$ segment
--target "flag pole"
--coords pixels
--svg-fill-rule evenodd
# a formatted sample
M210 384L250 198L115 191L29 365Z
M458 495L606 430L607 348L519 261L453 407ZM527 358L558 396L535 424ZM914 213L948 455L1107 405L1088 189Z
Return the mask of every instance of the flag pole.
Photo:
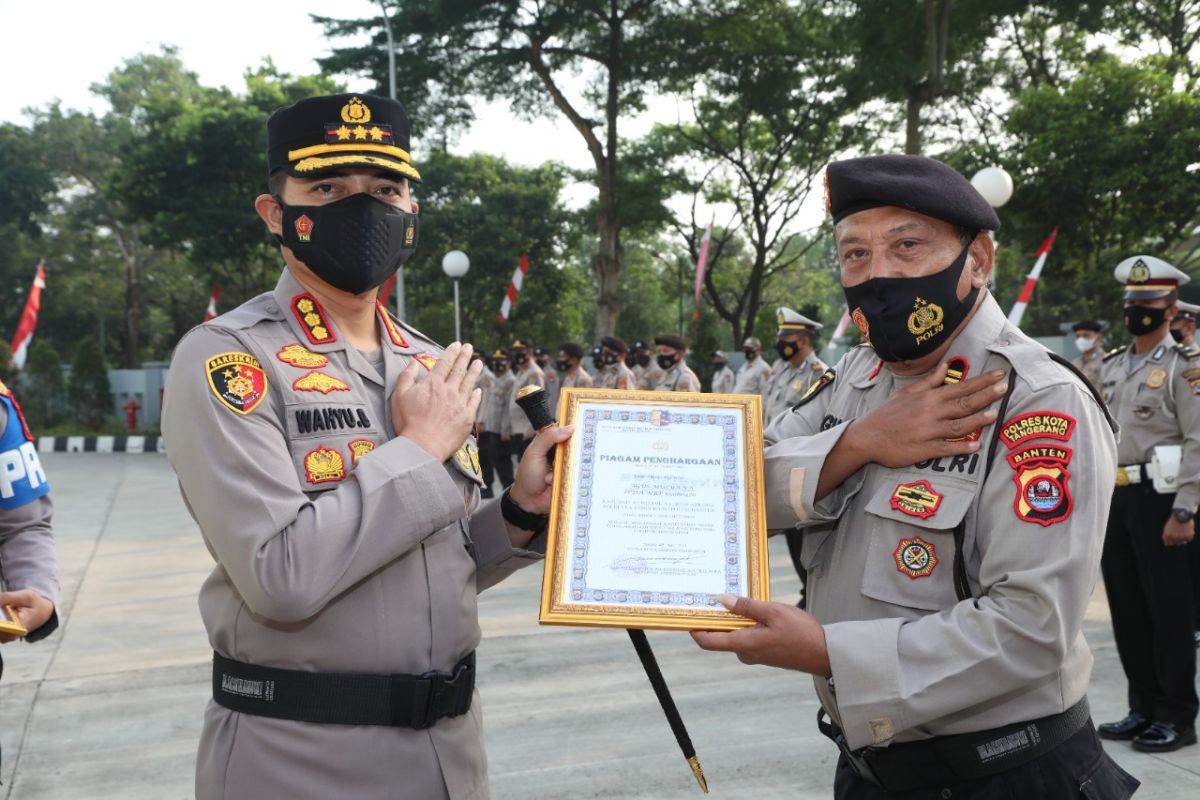
M1055 226L1050 234L1037 251L1035 264L1028 275L1020 293L1009 314L1008 319L1012 324L1019 326L1026 308L1032 297L1035 288L1040 278L1046 259L1058 233L1058 226Z

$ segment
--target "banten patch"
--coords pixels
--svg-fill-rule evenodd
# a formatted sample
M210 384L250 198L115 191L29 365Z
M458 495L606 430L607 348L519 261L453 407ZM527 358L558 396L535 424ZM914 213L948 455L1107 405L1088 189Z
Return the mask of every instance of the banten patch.
M342 480L345 476L345 469L344 460L339 452L321 445L304 456L304 466L308 482L315 484Z
M1069 473L1066 469L1067 461L1059 458L1044 457L1040 458L1030 458L1021 462L1013 479L1017 487L1014 508L1017 517L1023 521L1048 526L1067 518L1072 510L1072 501L1068 487Z
M216 397L224 406L242 415L247 415L260 405L266 396L269 387L266 375L257 359L252 355L242 352L225 352L210 358L205 362L205 370L209 386Z
M313 370L292 382L292 388L297 391L314 392L319 392L326 395L334 391L349 391L350 387L346 382L329 375Z
M337 338L328 322L323 310L315 298L311 294L303 293L293 297L291 301L291 308L311 344L326 344L334 342Z
M1072 449L1064 446L1050 445L1039 445L1026 448L1012 453L1007 456L1007 461L1014 470L1018 469L1027 462L1038 460L1050 460L1060 462L1064 465L1069 464L1073 454Z
M901 484L897 486L890 500L891 507L896 510L908 515L926 519L935 514L943 498L942 494L934 490L928 481L921 480L910 483Z
M390 339L394 345L398 347L406 348L410 345L407 340L400 331L387 310L381 302L377 300L376 303L378 312L383 325Z
M1011 419L1002 424L999 436L1011 450L1028 439L1045 438L1068 441L1076 424L1075 419L1069 415L1050 411L1035 411Z
M318 368L326 366L329 362L326 356L311 351L296 342L285 346L276 354L279 360L292 366L300 368Z
M351 453L352 464L356 464L362 457L374 450L376 446L375 442L369 439L355 439L348 443Z
M897 570L914 580L930 576L939 562L934 544L928 542L917 536L912 536L900 540L893 554Z

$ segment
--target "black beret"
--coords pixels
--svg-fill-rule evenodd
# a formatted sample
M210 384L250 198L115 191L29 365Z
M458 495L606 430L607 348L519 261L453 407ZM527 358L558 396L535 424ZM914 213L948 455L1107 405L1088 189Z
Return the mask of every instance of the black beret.
M601 338L601 346L618 353L623 353L627 352L628 348L624 340L617 337L609 336Z
M954 169L938 161L924 156L893 154L848 159L829 163L826 169L826 195L827 207L835 223L854 213L880 206L898 206L974 231L999 229L1000 223L995 211L969 182Z
M559 350L570 356L577 358L582 358L584 354L582 348L579 344L572 342L565 342L559 345Z
M647 344L644 340L640 340L635 341L633 347L634 351L644 350L649 348Z
M592 348L591 353L592 357L599 357L602 353L602 349L600 345L597 345Z
M1074 324L1071 329L1073 331L1082 331L1102 332L1103 328L1100 322L1093 320L1083 320Z
M410 126L403 106L395 100L366 94L337 94L304 99L274 112L267 121L269 175L280 169L293 176L309 177L353 167L374 167L391 172L415 182L420 182L420 174L412 165L409 152Z
M682 351L687 350L688 345L686 340L681 337L672 335L660 335L655 337L655 344L667 346Z
M534 355L536 356L549 355L548 351L543 347L537 347L534 351Z

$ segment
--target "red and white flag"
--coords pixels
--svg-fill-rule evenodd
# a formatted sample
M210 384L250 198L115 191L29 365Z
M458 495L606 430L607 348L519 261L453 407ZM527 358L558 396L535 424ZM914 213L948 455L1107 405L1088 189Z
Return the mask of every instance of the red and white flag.
M510 315L515 304L529 266L527 254L522 254L517 268L514 272L501 306L499 317L500 324L504 324Z
M207 307L204 316L204 321L208 321L214 318L218 315L217 304L221 295L221 290L219 286L214 284L213 290Z
M704 282L704 278L708 257L715 214L702 238L697 262L694 292L694 309L693 320L699 320L700 316L699 308Z
M12 354L12 365L18 369L24 368L36 326L40 307L41 293L45 286L44 261L39 263L34 280L18 323L16 331L11 344Z
M832 335L831 339L836 340L844 335L851 321L849 310L846 308Z
M1055 226L1048 238L1043 242L1036 254L1036 260L1016 301L1009 314L1008 319L1012 324L1019 326L1025 310L1032 297L1033 293L1041 274L1049 252L1057 236L1058 226Z

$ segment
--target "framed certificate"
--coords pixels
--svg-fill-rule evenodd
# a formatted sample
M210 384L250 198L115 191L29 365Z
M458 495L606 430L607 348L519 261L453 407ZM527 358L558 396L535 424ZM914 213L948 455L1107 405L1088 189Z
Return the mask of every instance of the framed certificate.
M540 616L541 623L655 629L732 629L755 624L751 620L728 612L718 601L723 593L769 600L769 590L763 481L760 397L756 395L673 393L563 388L559 400L560 423L576 427L571 439L559 448L556 458Z

